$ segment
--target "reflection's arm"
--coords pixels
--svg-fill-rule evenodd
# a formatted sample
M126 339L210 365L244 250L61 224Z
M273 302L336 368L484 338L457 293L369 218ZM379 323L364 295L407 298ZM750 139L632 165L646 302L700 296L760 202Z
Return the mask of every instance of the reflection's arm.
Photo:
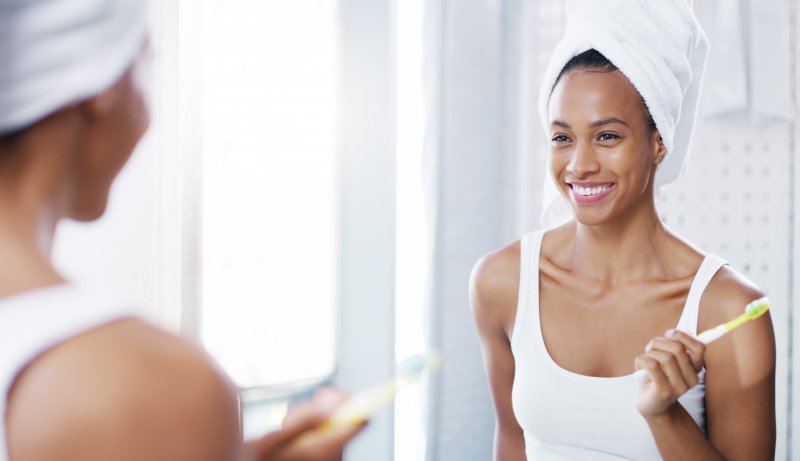
M771 318L768 313L757 319L751 321L717 341L707 349L706 358L707 377L706 388L706 402L708 438L728 460L773 460L774 456L776 436L775 405L775 365L776 357L774 333ZM744 278L728 267L722 269L709 287L705 302L711 310L716 305L725 307L713 321L732 318L741 313L742 306L764 295Z
M647 418L650 427L664 460L708 460L715 459L756 461L774 459L775 441L775 345L771 319L767 314L743 326L708 346L705 353L706 379L706 407L707 439L679 403L669 411L657 418ZM701 302L701 324L706 327L721 323L739 315L746 304L762 296L761 292L748 281L726 266L712 280Z
M492 395L496 416L495 451L495 461L522 461L526 459L523 431L515 417L512 406L512 389L515 367L509 339L515 313L519 279L519 244L515 245L486 256L479 261L473 269L470 286L470 303L481 340L485 367Z

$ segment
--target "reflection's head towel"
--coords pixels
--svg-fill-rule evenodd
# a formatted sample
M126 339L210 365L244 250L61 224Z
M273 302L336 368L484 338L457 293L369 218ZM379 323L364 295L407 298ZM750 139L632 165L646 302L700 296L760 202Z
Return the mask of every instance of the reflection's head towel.
M691 0L567 0L567 22L565 35L554 51L546 71L539 98L540 114L546 133L549 132L548 104L553 87L562 68L573 57L590 49L597 50L612 62L632 83L642 96L663 139L667 154L658 168L655 181L656 190L678 178L685 167L697 110L700 86L708 52L708 41L693 13ZM547 228L562 224L572 216L567 204L560 196L548 173L545 182L542 223Z
M126 71L140 51L145 39L147 18L147 0L0 0L0 135L24 128L64 107L100 93L117 81Z

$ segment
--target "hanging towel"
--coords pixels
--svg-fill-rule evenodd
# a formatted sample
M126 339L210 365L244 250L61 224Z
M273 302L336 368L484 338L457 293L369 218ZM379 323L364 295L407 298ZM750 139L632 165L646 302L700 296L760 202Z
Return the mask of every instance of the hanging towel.
M710 117L728 113L743 112L748 109L748 93L746 49L746 32L740 0L705 0L697 5L696 15L702 21L709 40L713 45L713 50L709 55L700 110L704 116Z

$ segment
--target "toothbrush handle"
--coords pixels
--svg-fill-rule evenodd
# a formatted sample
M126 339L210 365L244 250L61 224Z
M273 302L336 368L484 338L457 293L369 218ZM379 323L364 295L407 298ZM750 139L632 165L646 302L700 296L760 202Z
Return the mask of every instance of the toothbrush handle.
M718 339L727 333L730 330L723 323L713 328L705 331L701 333L697 336L697 339L705 344L708 344Z
M346 401L338 408L334 412L323 425L325 429L339 426L356 425L367 421L372 413L385 404L392 401L399 387L393 379L391 382L362 391L356 394Z

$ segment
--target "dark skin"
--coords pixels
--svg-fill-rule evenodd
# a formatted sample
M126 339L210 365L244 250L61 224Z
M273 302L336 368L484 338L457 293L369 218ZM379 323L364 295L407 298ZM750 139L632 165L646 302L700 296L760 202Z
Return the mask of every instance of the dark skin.
M243 444L241 439L236 389L214 362L198 347L137 319L126 318L85 332L58 344L37 357L18 375L7 397L6 432L10 461L185 461L334 461L341 458L345 444L364 428L361 424L322 430L321 425L346 397L340 392L328 388L291 410L281 429ZM63 217L86 221L100 217L105 210L110 186L149 125L149 115L138 77L142 63L137 63L107 91L51 115L0 143L0 298L66 283L48 259L57 224Z
M775 353L773 327L767 314L706 347L685 333L674 332L693 278L705 255L662 225L655 210L653 184L655 173L666 151L657 131L649 129L639 94L622 73L576 69L565 75L554 89L550 103L551 133L550 166L555 183L572 207L575 220L545 233L540 258L540 316L544 342L553 360L563 368L582 375L604 377L629 375L641 367L648 371L637 396L637 409L649 426L664 460L770 460L774 458L775 436L774 393ZM523 434L510 405L515 363L509 346L515 316L519 282L519 241L482 258L474 267L471 283L471 304L479 331L497 418L495 458L502 461L525 460ZM750 281L726 265L713 277L700 301L698 332L739 316L747 303L763 295ZM706 407L707 437L676 399L697 383L697 372L706 367ZM580 195L603 190L600 200L589 201Z

